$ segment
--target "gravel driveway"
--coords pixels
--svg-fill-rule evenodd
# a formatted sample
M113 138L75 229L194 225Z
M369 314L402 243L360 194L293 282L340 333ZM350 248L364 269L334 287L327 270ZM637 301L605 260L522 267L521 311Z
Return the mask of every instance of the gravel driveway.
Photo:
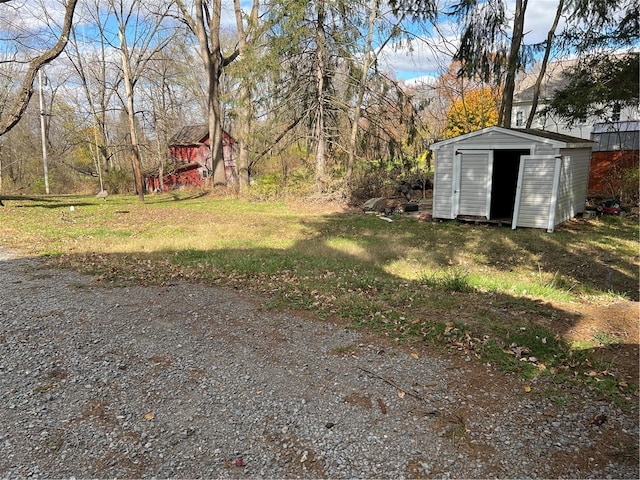
M556 396L524 391L524 383L464 357L410 349L327 322L262 310L259 297L213 287L183 283L160 287L118 287L101 285L94 278L69 271L47 269L40 260L19 258L0 249L0 477L106 477L359 478L551 478L638 478L638 425L636 412L624 413L610 403L580 395L568 401Z

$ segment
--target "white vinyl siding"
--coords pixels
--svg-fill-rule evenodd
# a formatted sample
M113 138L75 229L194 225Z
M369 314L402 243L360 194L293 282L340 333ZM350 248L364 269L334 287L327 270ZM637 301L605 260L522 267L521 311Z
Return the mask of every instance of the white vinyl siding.
M556 224L561 223L583 212L585 206L589 173L590 158L591 154L590 150L584 149L578 150L560 150L564 154L560 177L556 210Z
M432 213L435 218L450 219L454 218L453 212L452 197L454 176L453 173L453 146L448 146L439 150L435 160L434 169L433 211Z
M491 178L489 174L490 162L490 156L488 152L480 152L468 153L464 152L460 156L459 208L457 214L465 216L489 216L487 205L488 192L490 192L491 182Z
M535 145L535 149L534 154L537 155L553 155L557 154L557 148L552 145L540 143Z
M538 158L522 157L518 197L517 218L515 223L516 227L548 228L550 209L553 200L556 159L552 157Z

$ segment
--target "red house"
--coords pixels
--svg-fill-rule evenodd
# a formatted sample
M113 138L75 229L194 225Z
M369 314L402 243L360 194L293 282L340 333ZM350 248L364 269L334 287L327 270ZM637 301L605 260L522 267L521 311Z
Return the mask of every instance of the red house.
M619 122L596 123L591 134L591 140L597 142L597 146L593 150L591 160L590 174L588 190L590 195L617 197L620 193L621 182L631 169L637 168L640 157L640 121L623 121Z
M184 126L170 141L169 148L169 162L165 165L162 186L158 172L148 173L145 177L147 191L166 191L183 186L202 187L213 174L213 169L210 148L208 125ZM223 156L227 183L234 183L236 176L236 167L234 149L235 141L228 133L223 131Z

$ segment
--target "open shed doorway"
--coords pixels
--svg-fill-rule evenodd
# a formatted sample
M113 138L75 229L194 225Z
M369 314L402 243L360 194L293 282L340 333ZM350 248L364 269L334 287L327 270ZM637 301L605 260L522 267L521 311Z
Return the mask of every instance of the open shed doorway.
M529 149L520 149L518 150L494 150L493 157L492 190L491 195L490 218L494 220L512 220L514 210L520 159L521 155L530 155Z

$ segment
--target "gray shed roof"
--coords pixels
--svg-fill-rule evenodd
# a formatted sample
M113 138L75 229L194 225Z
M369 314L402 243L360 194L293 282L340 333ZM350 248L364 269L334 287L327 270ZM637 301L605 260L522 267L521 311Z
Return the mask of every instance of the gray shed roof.
M543 138L557 141L567 143L569 148L569 144L584 144L584 143L588 144L595 143L590 141L583 138L566 135L555 132L548 131L539 129L512 129L510 130L520 131Z
M596 143L582 138L570 136L548 131L536 129L525 129L507 128L495 126L472 132L456 137L431 144L431 149L437 149L442 146L495 132L520 137L527 140L553 144L560 148L586 148L593 147Z

